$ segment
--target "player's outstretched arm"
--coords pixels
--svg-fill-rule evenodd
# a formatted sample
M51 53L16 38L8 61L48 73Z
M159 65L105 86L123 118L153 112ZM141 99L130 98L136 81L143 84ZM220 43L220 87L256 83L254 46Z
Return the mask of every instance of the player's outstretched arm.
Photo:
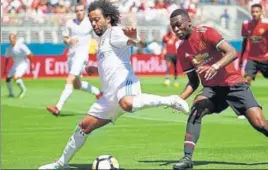
M7 73L7 68L9 61L10 58L8 57L7 56L5 60L4 71L4 75L8 74Z
M142 40L141 41L138 35L137 36L137 32L136 28L125 28L124 30L123 28L124 34L130 39L127 41L127 45L132 46L143 48L147 47L146 46L146 42Z
M247 39L248 38L244 37L242 42L242 46L240 58L239 63L239 67L242 68L242 66L244 59L244 55L246 48L247 43Z
M188 79L189 81L184 90L180 95L181 98L185 100L192 95L195 90L196 92L196 90L198 87L200 83L198 76L195 70L192 71L188 73L187 72Z

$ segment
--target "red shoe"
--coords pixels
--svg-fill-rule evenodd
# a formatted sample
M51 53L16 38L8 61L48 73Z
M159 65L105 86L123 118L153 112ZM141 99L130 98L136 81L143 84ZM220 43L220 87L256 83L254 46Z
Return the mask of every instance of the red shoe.
M101 91L97 96L96 94L96 98L99 99L103 96L103 93Z
M58 116L59 116L60 113L57 107L55 106L47 106L47 110L53 114L53 115Z

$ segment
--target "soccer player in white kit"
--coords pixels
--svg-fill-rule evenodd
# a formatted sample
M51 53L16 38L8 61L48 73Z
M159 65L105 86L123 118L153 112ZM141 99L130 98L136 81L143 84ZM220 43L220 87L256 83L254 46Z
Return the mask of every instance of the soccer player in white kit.
M65 87L56 106L47 106L47 110L51 112L53 115L58 116L65 103L72 93L73 89L79 89L84 90L95 95L97 99L101 96L101 92L97 87L93 86L86 81L81 81L80 78L82 72L88 60L89 43L91 38L92 28L91 23L86 15L85 6L81 4L75 6L76 19L67 20L66 26L63 31L64 43L68 46L69 50L68 55L68 62L67 60L69 74L66 80Z
M27 72L30 63L29 62L27 58L31 59L29 60L31 61L33 56L33 55L29 49L23 42L22 40L16 40L16 34L13 33L9 34L10 45L7 47L5 56L6 58L4 70L4 74L8 73L7 72L7 67L11 56L13 59L13 65L10 70L6 78L7 88L8 86L9 97L14 97L13 89L11 80L14 79L21 90L18 97L21 98L25 95L26 91L26 88L24 84L22 79L23 75Z
M149 94L142 93L139 80L135 75L130 62L130 46L145 47L145 42L136 39L136 29L127 29L123 31L118 25L120 14L116 6L114 6L112 2L105 0L99 0L91 3L88 10L89 12L89 18L93 27L94 32L100 37L99 46L97 55L98 65L98 72L100 77L103 90L103 96L92 105L87 114L80 122L67 144L60 158L55 162L40 167L39 169L54 169L67 168L69 162L74 155L83 145L87 139L88 135L94 130L99 128L111 122L115 122L118 117L124 112L133 112L147 107L168 106L174 109L187 113L189 112L189 107L186 101L182 100L178 95L173 95L165 97ZM87 69L89 73L96 71L91 65L91 69Z

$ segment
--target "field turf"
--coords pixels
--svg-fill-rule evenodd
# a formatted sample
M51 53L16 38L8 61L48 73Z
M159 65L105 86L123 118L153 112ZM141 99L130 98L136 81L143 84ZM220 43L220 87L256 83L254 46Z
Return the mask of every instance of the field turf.
M2 107L1 119L2 125L2 169L36 169L41 165L52 162L59 157L73 131L75 126L84 115L95 100L95 96L79 91L75 91L67 102L60 117L55 117L46 111L45 107L56 103L64 87L65 79L28 79L24 81L28 89L26 96L22 99L12 98L8 98L6 86L4 81L2 81L1 99ZM118 119L115 125L111 124L92 133L84 146L75 156L71 162L71 166L78 168L90 168L92 162L97 156L105 154L110 154L117 158L122 169L172 169L172 165L183 155L183 145L187 116L180 113L172 113L171 109L160 108L144 109L133 114L127 113ZM238 120L231 109L228 109L220 114L215 114L204 118L201 135L194 154L195 169L261 169L268 168L268 140L262 134L258 133L250 126L246 120ZM180 93L188 80L184 77L180 79L180 87L176 88L172 86L167 88L162 85L164 77L141 77L143 92L164 95ZM268 119L268 81L259 76L252 86L252 90L259 103L263 106L266 118ZM100 83L98 78L85 78L99 87ZM18 93L18 89L14 82L15 92ZM193 97L188 100L191 103Z

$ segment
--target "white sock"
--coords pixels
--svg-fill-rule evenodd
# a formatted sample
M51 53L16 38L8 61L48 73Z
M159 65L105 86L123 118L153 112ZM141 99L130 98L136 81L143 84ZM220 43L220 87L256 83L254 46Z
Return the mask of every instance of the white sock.
M61 156L58 161L63 164L66 165L67 165L74 155L84 144L87 139L88 135L83 132L80 128L81 127L77 126L74 132L69 141L65 147L65 148L62 155Z
M97 87L93 86L92 85L85 81L81 81L81 89L84 90L88 91L90 93L94 93L92 94L97 95L101 92L100 91Z
M61 110L63 106L72 93L73 89L73 84L66 84L64 89L56 106L58 110Z
M20 88L22 90L20 91L25 91L27 89L25 87L22 79L17 79L16 82Z
M9 93L9 95L14 95L13 92L12 82L10 80L8 83L7 81L7 86Z
M171 105L171 103L170 96L164 97L156 95L148 94L142 93L144 94L136 95L138 96L133 96L133 100L132 109L133 112L139 110L143 108L154 107L163 106L167 106Z

